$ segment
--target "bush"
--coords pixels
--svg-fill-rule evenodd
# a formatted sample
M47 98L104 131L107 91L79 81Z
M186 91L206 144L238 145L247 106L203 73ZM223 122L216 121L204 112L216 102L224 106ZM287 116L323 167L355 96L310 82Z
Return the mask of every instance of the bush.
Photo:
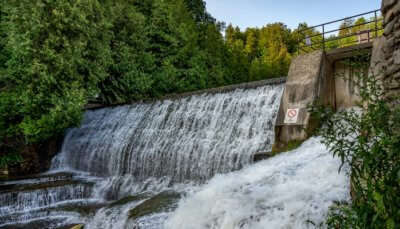
M328 228L399 228L400 224L400 108L394 106L385 100L382 85L373 75L369 77L361 71L356 71L360 89L361 103L359 111L353 110L345 110L337 112L317 106L311 110L325 122L320 132L323 137L323 143L327 145L332 153L342 161L342 166L349 165L351 172L352 194L353 202L349 204L342 204L332 209L327 221ZM356 62L355 65L360 67L360 64Z

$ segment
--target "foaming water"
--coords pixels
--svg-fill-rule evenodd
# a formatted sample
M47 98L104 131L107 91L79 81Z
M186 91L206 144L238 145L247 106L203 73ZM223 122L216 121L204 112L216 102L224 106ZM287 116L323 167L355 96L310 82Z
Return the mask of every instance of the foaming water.
M85 228L132 228L151 229L162 228L165 221L176 207L180 197L192 192L214 175L234 171L248 166L252 163L254 153L269 151L274 139L274 125L284 85L267 85L252 89L240 89L224 93L195 95L179 99L102 109L86 112L81 127L72 129L67 132L61 151L53 161L51 172L22 180L1 183L0 188L7 188L0 192L0 228L63 228L80 223L86 224ZM165 193L166 192L179 193L179 197Z
M176 183L195 180L204 181L219 173L224 173L239 169L251 163L253 154L259 151L268 151L271 147L274 135L274 124L283 88L282 85L271 85L253 89L239 89L233 92L213 95L209 94L196 95L176 100L168 100L147 104L139 104L86 112L82 126L69 131L63 145L62 151L54 162L54 169L70 169L89 172L93 174L105 176L118 176L130 174L138 181L143 181L151 177L167 177Z
M166 224L166 229L262 229L291 228L295 229L310 228L316 228L313 224L318 225L323 222L331 205L336 201L346 201L350 200L349 189L349 176L344 173L339 174L340 160L333 157L321 143L319 138L311 138L298 149L259 163L243 170L225 175L218 175L205 185L199 191L180 201L179 207L168 220Z
M311 138L298 149L252 165L254 153L269 151L274 140L274 125L284 85L270 85L251 89L240 89L226 93L194 95L180 99L102 109L86 112L82 126L68 131L60 154L54 159L51 171L44 175L23 180L0 183L0 228L70 228L74 225L83 223L87 229L259 229L294 229L313 228L324 221L329 207L336 201L349 201L349 178L345 173L339 174L340 161L334 158L320 142L319 138Z

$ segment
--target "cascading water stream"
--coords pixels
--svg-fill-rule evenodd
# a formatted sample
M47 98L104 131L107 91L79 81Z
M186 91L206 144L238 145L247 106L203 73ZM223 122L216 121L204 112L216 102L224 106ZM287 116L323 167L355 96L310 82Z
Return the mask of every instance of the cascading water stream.
M266 86L255 89L239 89L233 92L214 95L210 94L195 95L181 99L161 101L149 104L141 104L104 109L86 112L84 120L80 128L69 130L62 151L58 158L59 162L57 166L60 169L70 168L75 170L84 171L99 175L110 176L129 174L139 181L145 180L151 177L169 177L175 182L191 181L198 180L203 181L210 178L217 173L224 173L239 169L251 163L253 154L259 151L266 151L270 149L274 134L274 123L282 91L282 85L276 86Z
M309 219L319 223L334 200L346 200L347 176L337 174L338 161L333 159L324 147L314 139L299 151L286 154L251 166L255 153L269 151L274 140L274 125L283 89L283 84L259 86L251 89L239 89L224 93L191 95L183 98L86 111L81 127L68 130L61 151L54 159L50 173L37 178L0 184L0 193L0 228L65 228L83 222L86 229L165 229L218 229L299 228L307 228L301 223Z

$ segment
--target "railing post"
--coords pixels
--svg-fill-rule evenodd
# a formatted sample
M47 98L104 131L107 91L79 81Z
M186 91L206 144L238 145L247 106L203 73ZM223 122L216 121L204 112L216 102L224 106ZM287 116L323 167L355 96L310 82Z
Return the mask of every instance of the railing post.
M370 30L368 30L368 35L367 33L368 37L368 44L370 42L370 38L371 34L370 36Z
M322 40L323 46L323 50L325 53L325 27L324 26L326 25L322 25L322 36L323 42Z
M375 11L375 38L378 38L378 22L377 11Z
M297 33L298 33L297 41L298 39L297 51L298 57L300 54L300 47L301 43L300 39L301 41L300 34L301 36L300 31L300 27Z

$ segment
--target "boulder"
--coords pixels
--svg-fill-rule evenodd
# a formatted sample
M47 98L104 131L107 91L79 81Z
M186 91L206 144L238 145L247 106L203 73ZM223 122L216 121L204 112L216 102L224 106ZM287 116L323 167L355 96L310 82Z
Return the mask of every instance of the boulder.
M398 1L396 0L383 0L382 3L382 12L385 14L390 8L392 6Z

